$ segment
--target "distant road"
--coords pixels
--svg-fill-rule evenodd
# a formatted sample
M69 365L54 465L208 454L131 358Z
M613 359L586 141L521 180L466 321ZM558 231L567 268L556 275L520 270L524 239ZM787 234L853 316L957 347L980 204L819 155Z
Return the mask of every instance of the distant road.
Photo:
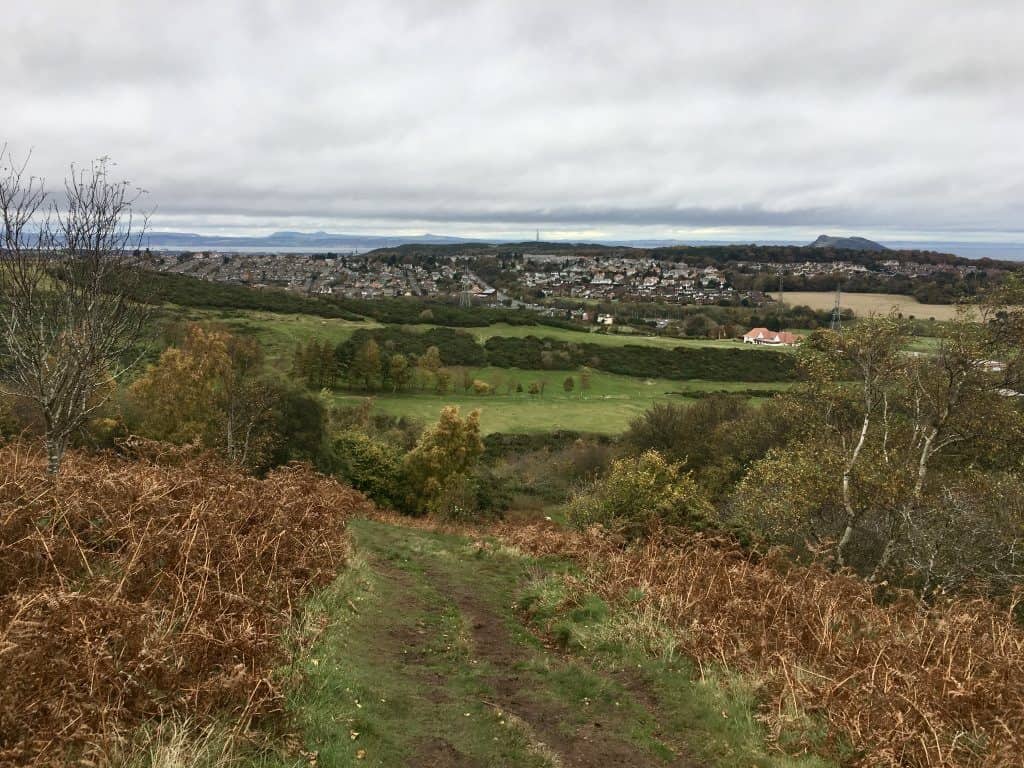
M479 276L472 272L467 270L466 273L474 280L486 289L491 289L495 291L495 298L500 302L508 301L511 302L510 306L517 309L525 305L518 300L508 296L508 295L485 282Z

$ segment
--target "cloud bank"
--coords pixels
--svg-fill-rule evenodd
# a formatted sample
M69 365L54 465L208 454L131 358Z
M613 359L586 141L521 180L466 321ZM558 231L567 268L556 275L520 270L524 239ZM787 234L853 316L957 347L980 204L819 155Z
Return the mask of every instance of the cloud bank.
M1024 238L1024 45L1024 5L1016 0L824 3L819 0L749 2L384 0L369 2L37 2L6 9L0 56L0 136L18 153L34 148L34 170L59 180L66 162L112 154L124 175L148 189L157 227L240 234L286 228L486 235L542 230L572 236L781 236L831 230L947 239Z

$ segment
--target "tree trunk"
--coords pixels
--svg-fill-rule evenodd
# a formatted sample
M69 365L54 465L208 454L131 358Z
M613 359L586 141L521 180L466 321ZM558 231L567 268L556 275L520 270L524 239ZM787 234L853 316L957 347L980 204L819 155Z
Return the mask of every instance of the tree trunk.
M860 453L865 443L870 423L870 403L869 401L862 424L859 439L845 467L842 478L842 496L846 519L845 529L836 547L836 559L839 567L846 567L845 550L852 538L857 520L859 516L853 506L850 485L852 473L856 465Z
M62 461L66 448L66 440L52 435L46 435L47 462L47 474L51 477L56 477L59 473Z
M887 540L880 558L868 579L869 583L877 583L885 577L891 561L895 552L896 540L895 533Z

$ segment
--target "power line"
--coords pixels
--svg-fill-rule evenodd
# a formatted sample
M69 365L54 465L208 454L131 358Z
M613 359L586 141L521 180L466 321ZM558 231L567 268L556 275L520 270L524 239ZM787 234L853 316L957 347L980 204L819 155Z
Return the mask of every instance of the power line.
M840 305L841 299L841 284L837 283L835 295L834 307L833 307L830 326L831 329L837 331L841 331L841 309Z

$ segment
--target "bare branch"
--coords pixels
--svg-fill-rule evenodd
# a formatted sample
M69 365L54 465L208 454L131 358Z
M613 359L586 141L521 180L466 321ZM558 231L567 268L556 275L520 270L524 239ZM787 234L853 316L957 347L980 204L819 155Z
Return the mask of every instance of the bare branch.
M110 180L108 159L101 158L82 170L72 166L64 187L64 199L59 203L49 197L41 180L26 176L27 162L17 165L6 150L0 151L0 212L4 232L0 245L0 341L3 353L2 390L25 398L39 409L44 423L51 470L55 475L70 437L103 405L116 379L131 366L125 358L141 334L148 314L145 306L129 298L137 273L133 266L133 250L141 241L147 222L145 216L138 219L133 208L140 194L128 192L128 183Z

